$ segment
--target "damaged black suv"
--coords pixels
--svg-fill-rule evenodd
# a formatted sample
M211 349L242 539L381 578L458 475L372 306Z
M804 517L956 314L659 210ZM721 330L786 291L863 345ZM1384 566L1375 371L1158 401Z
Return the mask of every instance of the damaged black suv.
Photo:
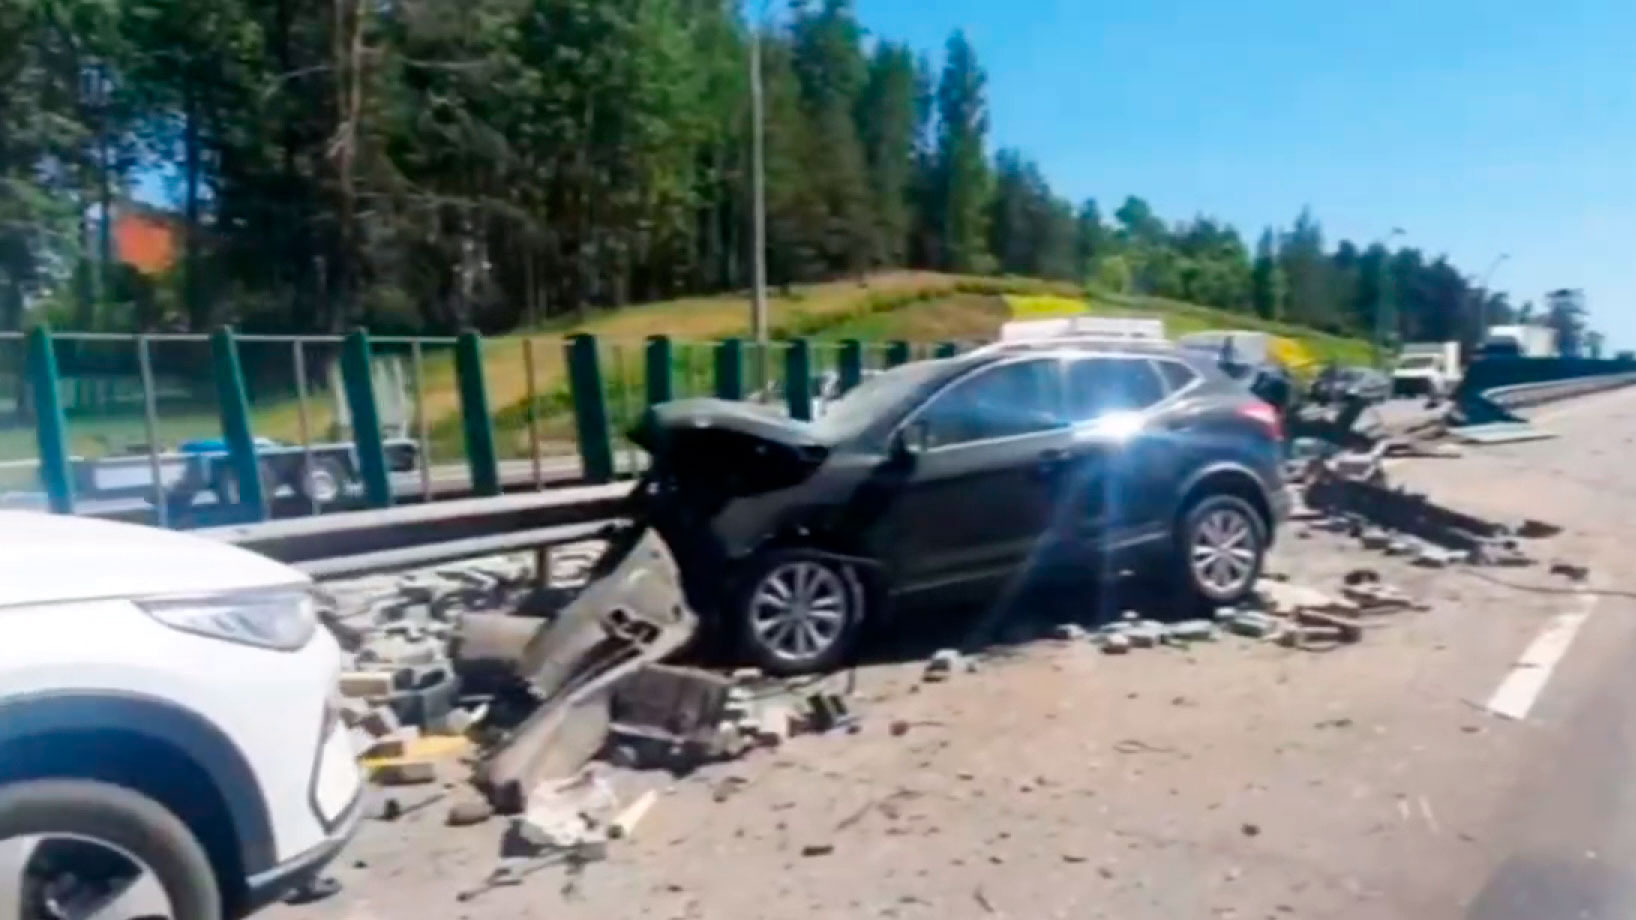
M689 602L718 634L735 640L738 654L773 674L822 671L844 663L864 624L904 596L949 588L962 595L1060 569L1095 576L1131 571L1179 589L1190 604L1229 605L1250 593L1287 502L1281 474L1282 438L1278 413L1212 365L1162 343L1109 342L1104 346L995 347L955 358L913 363L873 376L838 400L814 423L795 421L766 406L709 399L683 400L653 407L632 435L655 458L634 499L677 556Z

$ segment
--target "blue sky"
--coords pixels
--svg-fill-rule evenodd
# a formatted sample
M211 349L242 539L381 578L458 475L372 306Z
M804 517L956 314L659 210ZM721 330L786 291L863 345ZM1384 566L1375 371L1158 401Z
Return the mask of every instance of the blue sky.
M1167 220L1202 212L1230 220L1252 241L1264 225L1288 225L1304 205L1311 205L1332 242L1343 235L1364 244L1397 225L1408 231L1404 243L1449 256L1462 270L1480 275L1500 252L1511 254L1492 282L1519 302L1556 287L1585 288L1594 324L1618 347L1636 347L1636 3L1629 0L1380 0L1346 3L1305 0L857 0L860 18L873 33L937 54L953 27L965 28L989 74L993 144L1020 147L1037 160L1060 193L1075 199L1094 195L1108 214L1127 193L1143 195Z

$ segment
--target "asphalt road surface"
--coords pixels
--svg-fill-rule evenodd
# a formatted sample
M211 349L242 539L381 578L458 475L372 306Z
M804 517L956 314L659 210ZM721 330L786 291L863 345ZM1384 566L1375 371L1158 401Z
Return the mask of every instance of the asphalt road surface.
M1298 523L1286 527L1270 568L1294 581L1333 591L1345 572L1364 565L1424 603L1425 609L1374 619L1360 644L1317 653L1241 639L1107 657L1088 644L1038 638L1055 623L1109 614L1108 598L1071 592L987 600L970 611L940 610L877 647L855 675L861 733L795 737L781 747L677 779L615 772L622 799L650 786L665 792L637 832L578 874L544 870L520 884L457 901L495 868L504 822L445 828L442 810L460 787L389 790L410 813L394 822L367 821L336 867L343 893L313 906L275 908L278 920L379 920L422 915L498 918L998 918L1469 918L1473 920L1625 920L1636 915L1636 573L1629 547L1636 530L1636 389L1583 398L1533 413L1552 440L1465 449L1462 458L1395 461L1389 475L1461 509L1510 520L1536 518L1564 526L1562 535L1525 544L1541 563L1569 559L1591 569L1584 586L1535 567L1423 569ZM923 685L919 676L929 650L971 639L974 622L1001 623L978 671Z

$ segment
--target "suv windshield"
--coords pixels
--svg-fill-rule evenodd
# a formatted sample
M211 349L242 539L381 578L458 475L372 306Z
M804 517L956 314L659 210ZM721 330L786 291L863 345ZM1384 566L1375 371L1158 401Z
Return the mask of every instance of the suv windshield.
M828 443L835 443L857 437L873 423L939 375L942 363L933 361L909 364L868 377L838 399L828 404L820 418L812 423L811 430L818 439Z

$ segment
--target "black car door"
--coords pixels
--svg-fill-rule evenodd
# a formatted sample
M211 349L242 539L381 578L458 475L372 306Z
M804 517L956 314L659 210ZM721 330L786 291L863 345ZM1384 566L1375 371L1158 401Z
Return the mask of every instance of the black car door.
M1173 389L1157 363L1143 356L1093 356L1071 360L1066 369L1066 395L1070 418L1073 423L1071 494L1066 505L1076 514L1074 540L1085 550L1100 550L1149 539L1164 531L1164 517L1169 513L1180 453L1175 438L1165 424L1167 401Z
M913 590L1004 576L1029 563L1053 518L1071 435L1064 418L1058 359L1034 357L982 368L937 392L901 429L913 452L913 467L885 514L884 525L898 589Z

